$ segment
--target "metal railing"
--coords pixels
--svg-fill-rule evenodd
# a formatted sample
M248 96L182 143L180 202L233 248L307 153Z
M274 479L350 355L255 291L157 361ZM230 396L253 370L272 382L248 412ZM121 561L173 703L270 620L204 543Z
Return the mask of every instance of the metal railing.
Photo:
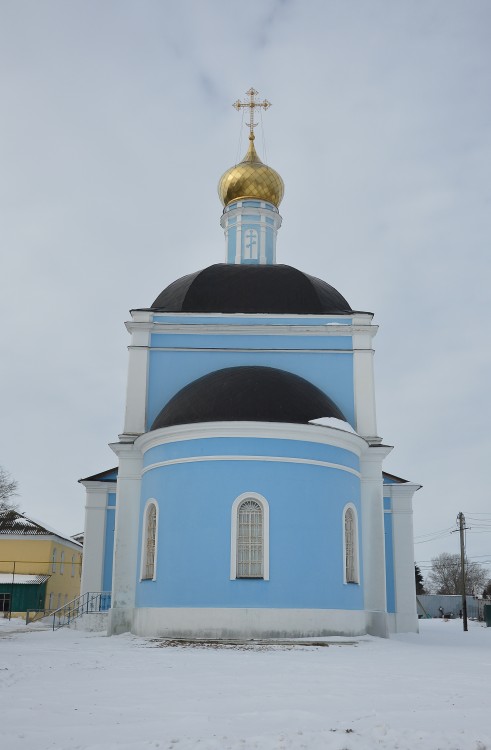
M50 614L54 610L44 609L27 609L26 612L26 625L44 618L45 617Z
M111 606L111 592L87 592L61 607L51 612L53 619L52 627L53 631L69 625L73 620L78 618L85 614L100 613L107 612Z

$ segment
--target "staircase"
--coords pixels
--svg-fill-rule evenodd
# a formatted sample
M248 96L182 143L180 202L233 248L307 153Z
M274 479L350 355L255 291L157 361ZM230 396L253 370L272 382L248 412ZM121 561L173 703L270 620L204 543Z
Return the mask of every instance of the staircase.
M70 623L84 615L107 612L111 606L111 592L87 592L61 607L51 612L49 616L53 618L52 623L52 627L53 631L70 625Z

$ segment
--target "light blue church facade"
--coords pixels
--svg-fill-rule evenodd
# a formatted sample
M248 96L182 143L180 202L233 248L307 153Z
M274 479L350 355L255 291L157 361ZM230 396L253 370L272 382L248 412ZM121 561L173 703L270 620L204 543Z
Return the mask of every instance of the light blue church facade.
M417 630L412 531L412 495L419 486L383 472L383 460L391 450L377 434L373 369L373 338L377 330L371 313L354 311L340 294L325 282L276 261L276 237L282 221L278 209L283 192L281 177L256 156L252 128L248 155L221 178L219 190L224 207L221 223L226 238L226 264L216 264L170 284L149 308L133 310L127 328L131 336L124 430L112 447L118 459L118 467L81 480L87 491L83 591L112 591L109 633L131 632L147 636L237 638L375 634Z

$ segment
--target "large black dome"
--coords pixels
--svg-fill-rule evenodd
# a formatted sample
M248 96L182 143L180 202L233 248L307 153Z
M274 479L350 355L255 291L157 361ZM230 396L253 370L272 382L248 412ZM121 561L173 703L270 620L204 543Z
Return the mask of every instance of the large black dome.
M242 366L222 369L206 375L187 385L174 396L161 411L151 426L151 430L183 424L223 421L253 421L298 423L305 424L314 419L324 417L333 417L345 421L345 417L333 401L318 388L303 378L286 371L268 367L254 366Z
M304 273L293 267L281 264L263 265L214 264L204 269L181 278L171 284L159 295L151 306L152 310L168 312L299 314L339 314L352 312L350 305L338 291L322 280Z

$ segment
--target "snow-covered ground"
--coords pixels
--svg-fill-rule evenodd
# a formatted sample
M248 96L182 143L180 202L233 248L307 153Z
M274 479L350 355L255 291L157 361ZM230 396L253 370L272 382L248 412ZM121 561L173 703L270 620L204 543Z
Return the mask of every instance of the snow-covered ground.
M127 635L110 637L63 629L54 633L35 624L30 630L20 621L0 621L0 747L4 750L82 750L219 749L372 750L491 750L491 630L470 622L468 633L463 633L461 621L421 621L421 635L403 635L387 641L368 637L357 639L356 645L334 645L329 647L247 648L162 647L160 643Z

